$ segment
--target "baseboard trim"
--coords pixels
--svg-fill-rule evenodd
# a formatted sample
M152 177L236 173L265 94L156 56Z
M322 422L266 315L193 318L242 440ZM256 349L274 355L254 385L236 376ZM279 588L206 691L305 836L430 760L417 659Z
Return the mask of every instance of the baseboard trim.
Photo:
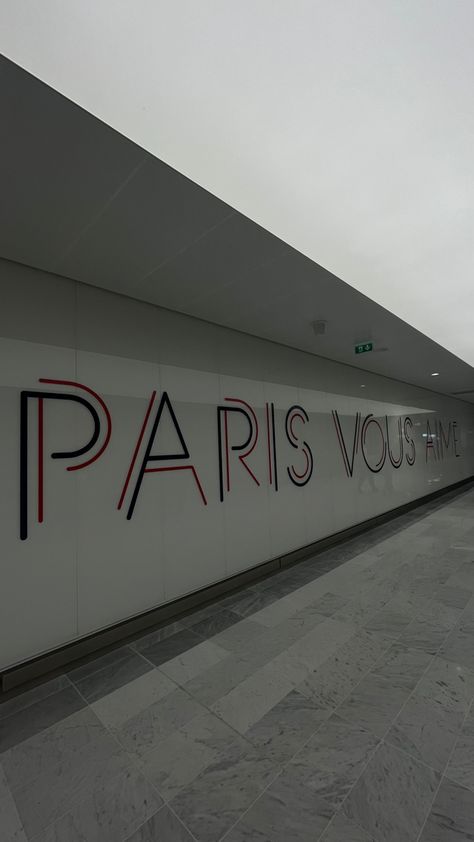
M159 626L179 618L219 597L239 590L249 584L324 551L329 547L334 546L440 498L445 502L447 497L454 496L474 483L474 475L466 479L407 503L293 551L258 565L238 574L173 601L99 631L6 670L0 676L0 700L22 685L36 681L47 674L57 672L73 662L87 658L101 650L112 649L118 644L151 628Z

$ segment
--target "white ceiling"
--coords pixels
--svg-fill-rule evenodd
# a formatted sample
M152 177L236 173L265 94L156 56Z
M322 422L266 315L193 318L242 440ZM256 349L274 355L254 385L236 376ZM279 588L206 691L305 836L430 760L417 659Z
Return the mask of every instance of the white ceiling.
M255 3L226 0L51 0L3 0L0 9L0 44L5 54L161 159L170 164L468 362L474 364L474 236L474 110L471 103L474 74L474 3L469 0L259 0ZM217 305L209 311L197 308L214 319ZM137 178L147 179L146 167ZM245 307L238 294L236 307ZM140 189L138 180L128 190Z
M361 368L361 386L368 370L449 394L461 392L466 400L474 400L474 370L467 364L246 217L110 128L7 59L0 59L0 111L2 115L0 167L0 257L86 282ZM355 356L354 343L372 339L375 351ZM316 336L311 323L316 319L327 319L326 335ZM431 378L432 371L440 371L440 377Z

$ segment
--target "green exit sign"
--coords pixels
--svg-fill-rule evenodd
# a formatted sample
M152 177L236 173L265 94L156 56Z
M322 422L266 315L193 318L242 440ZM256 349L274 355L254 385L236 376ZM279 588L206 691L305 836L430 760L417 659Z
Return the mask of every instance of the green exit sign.
M371 342L367 342L365 343L361 343L356 345L355 348L355 354L359 354L371 351L373 350L373 343Z

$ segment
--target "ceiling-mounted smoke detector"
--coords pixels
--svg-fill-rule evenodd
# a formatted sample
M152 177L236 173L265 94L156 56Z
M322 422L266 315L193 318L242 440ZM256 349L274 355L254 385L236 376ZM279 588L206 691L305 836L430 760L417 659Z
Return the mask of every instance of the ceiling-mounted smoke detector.
M313 332L314 330L315 335L320 336L326 334L327 324L326 320L320 319L312 322Z

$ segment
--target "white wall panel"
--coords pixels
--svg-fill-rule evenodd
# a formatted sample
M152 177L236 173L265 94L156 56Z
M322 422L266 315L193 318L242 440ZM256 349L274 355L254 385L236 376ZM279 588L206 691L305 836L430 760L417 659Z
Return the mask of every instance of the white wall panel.
M220 580L474 474L473 408L468 404L92 288L0 261L0 527L1 557L0 668L4 668ZM28 536L20 537L20 392L43 390L43 522L39 524L39 397L30 396L28 416ZM414 465L407 464L409 445L403 434L403 459L398 469L391 464L387 449L387 416L393 456L398 457L398 419L409 417L417 456ZM50 454L82 449L93 435L95 411L100 423L97 441L82 455L53 459ZM169 396L154 438L152 429L165 394ZM449 445L440 445L440 419L450 434ZM384 465L377 473L367 467L363 455L374 469L381 453L385 453ZM334 422L334 410L338 413L347 459ZM362 449L363 421L371 414L377 423L370 422ZM427 421L434 435L433 448L427 451ZM108 446L106 412L100 401L105 402L112 424ZM38 383L41 377L80 385ZM255 432L253 414L258 424L258 436L248 456ZM457 457L453 445L454 421L457 425ZM49 400L53 390L66 397ZM70 398L87 398L87 407Z
M220 379L220 405L231 409L228 416L229 468L229 484L224 482L225 533L228 576L248 568L247 557L252 554L257 564L271 558L269 503L269 493L267 481L267 465L263 431L265 423L264 412L264 387L261 381L222 375ZM245 460L248 471L239 459L240 452L231 449L244 443L249 435L249 423L238 410L246 409L244 404L235 401L243 401L251 407L257 422L258 436L254 450ZM226 460L223 454L224 471L226 475ZM225 439L225 428L223 434L223 444Z
M271 556L276 557L280 554L296 549L304 543L308 543L304 501L302 489L295 489L288 476L286 467L293 458L292 448L285 435L285 419L288 408L298 402L298 389L294 386L275 383L266 383L264 389L265 402L269 404L269 425L271 433L271 404L274 404L275 428L275 443L277 467L276 482L272 447L270 445L270 460L272 481L269 492ZM268 448L266 422L266 417L263 432L266 463L268 462ZM268 482L270 478L270 466L266 464L266 474Z
M38 495L38 402L33 399L28 401L29 442L27 464L28 540L19 539L20 501L20 391L43 388L38 382L39 377L51 375L59 379L75 379L75 353L70 349L62 349L3 338L0 342L0 527L1 543L0 566L0 664L6 665L73 639L77 634L76 558L77 546L77 481L75 476L66 472L62 460L44 460L44 483L43 522L39 524ZM78 415L83 411L64 401L44 401L44 453L72 448L79 443Z
M147 530L141 530L139 524L131 526L125 515L130 494L125 498L122 511L117 508L151 394L160 391L160 372L158 364L102 354L79 351L77 355L77 381L90 386L101 395L110 411L112 422L112 433L109 446L95 463L77 474L79 502L77 515L78 525L78 595L79 633L84 634L150 608L164 600L163 523L156 515L159 505L160 491L153 499L144 493L140 499L139 517L147 523ZM130 479L129 491L136 478L136 469Z
M163 496L164 564L165 598L170 600L221 579L226 566L224 508L219 500L217 483L218 471L218 458L216 432L216 407L219 402L219 374L160 365L162 390L169 394L190 458L183 461L171 460L169 464L176 467L184 466L184 470L172 471L150 476L148 493L153 497L155 484L160 484ZM169 434L161 438L157 435L155 452L180 452L180 445L172 425L161 428Z

